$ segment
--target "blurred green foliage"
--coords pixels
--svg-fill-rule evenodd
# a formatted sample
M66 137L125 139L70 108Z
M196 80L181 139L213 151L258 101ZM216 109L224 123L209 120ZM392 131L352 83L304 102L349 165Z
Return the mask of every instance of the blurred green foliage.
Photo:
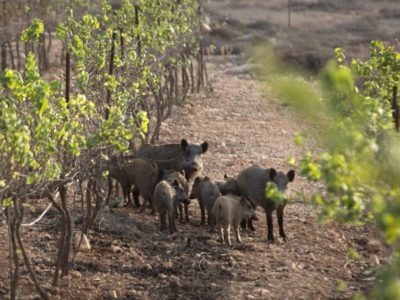
M398 86L400 79L400 54L395 51L393 47L386 47L382 42L372 41L370 48L370 57L366 60L353 60L348 63L343 49L335 49L336 58L328 63L315 81L306 80L298 73L286 70L286 66L264 58L272 57L270 53L266 55L256 53L257 57L267 66L271 66L272 72L267 70L264 75L269 85L277 95L297 108L300 114L317 128L311 132L317 134L316 139L324 149L316 154L306 150L298 165L302 174L312 181L322 181L326 187L326 192L312 194L309 200L322 207L322 216L326 218L335 218L346 222L374 221L381 230L386 241L394 250L392 265L383 268L379 285L366 297L380 299L400 299L400 261L398 253L400 238L400 134L395 131L391 105L394 86ZM303 135L297 134L295 138L296 145L301 146L308 142Z

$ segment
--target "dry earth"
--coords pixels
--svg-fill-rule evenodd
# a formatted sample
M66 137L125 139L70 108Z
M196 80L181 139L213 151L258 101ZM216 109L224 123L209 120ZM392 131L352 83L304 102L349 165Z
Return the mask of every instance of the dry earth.
M57 288L50 287L56 248L56 236L60 228L59 216L52 208L44 219L35 226L23 228L23 236L39 279L53 299L273 299L312 299L347 298L357 291L367 291L376 280L376 269L387 260L388 252L383 248L375 253L368 251L366 246L369 241L380 238L373 225L355 226L319 222L315 209L303 199L302 193L306 195L323 187L310 184L298 174L290 189L294 201L285 210L285 227L289 240L285 243L278 239L274 245L266 242L265 216L260 212L261 220L256 223L257 229L255 233L243 232L244 244L237 244L233 239L233 246L219 245L216 234L209 234L206 227L199 226L200 216L197 202L193 202L190 209L191 219L189 224L177 224L179 232L170 236L159 232L158 218L148 213L141 214L135 209L122 208L109 212L103 212L101 222L90 231L92 250L88 253L79 253L76 258L76 266ZM162 142L178 142L183 136L193 142L210 141L209 151L204 156L204 173L215 179L221 179L225 173L235 175L244 167L253 164L285 170L289 170L286 160L288 156L299 157L301 152L293 145L292 140L295 132L306 127L297 120L290 108L273 99L272 95L248 75L231 75L226 73L235 63L235 58L222 57L209 64L209 74L212 87L210 91L188 99L184 106L176 108L172 117L162 124ZM8 247L6 242L1 242L0 250L0 299L8 298ZM24 267L21 267L20 299L35 299L35 291ZM362 257L358 260L348 259L349 249L356 249ZM7 241L6 227L4 223L0 228L0 240ZM27 213L26 220L35 219L41 211Z
M335 47L344 47L349 58L366 58L371 40L381 40L399 47L400 1L394 0L292 0L291 29L288 28L288 0L219 0L217 1L205 1L205 11L210 17L211 28L210 35L206 40L208 44L216 45L216 54L226 45L235 53L246 50L248 46L267 41L275 47L277 55L283 59L312 71L317 71L322 68L328 59L332 58Z

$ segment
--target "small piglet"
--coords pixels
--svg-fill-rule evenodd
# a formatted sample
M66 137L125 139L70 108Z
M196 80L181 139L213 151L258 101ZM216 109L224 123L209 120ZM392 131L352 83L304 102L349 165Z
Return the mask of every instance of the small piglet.
M239 231L239 226L242 219L247 220L251 218L257 219L256 213L254 209L251 204L239 196L231 195L220 196L215 202L213 207L212 212L215 218L221 244L224 240L231 247L230 232L230 227L233 226L234 232L238 243L241 243L241 239Z
M212 209L215 202L217 198L221 196L219 189L216 183L212 182L209 177L197 177L196 178L193 184L191 193L190 198L191 199L197 198L198 200L201 212L201 225L205 225L205 209L207 212L208 225L210 226L210 232L212 232L214 228L215 224L215 219L212 213Z
M224 176L224 180L216 181L216 183L222 195L232 194L236 195L240 195L237 184L237 182L236 178L232 177L230 177L225 174Z
M176 208L178 203L188 204L190 201L183 187L177 179L175 179L172 181L161 180L155 187L153 199L155 208L158 212L160 217L160 230L163 231L166 227L166 218L168 215L169 230L170 234L171 234L177 231L175 224L175 214Z
M162 171L162 175L161 180L165 180L171 182L175 179L177 179L184 189L187 195L189 195L189 184L185 177L184 172L183 170L182 173L172 169L166 169ZM183 213L183 208L182 203L177 203L177 208L179 212L180 213L175 216L178 217L179 215L179 219L182 223L184 218ZM185 216L185 221L189 223L189 213L188 204L184 204Z

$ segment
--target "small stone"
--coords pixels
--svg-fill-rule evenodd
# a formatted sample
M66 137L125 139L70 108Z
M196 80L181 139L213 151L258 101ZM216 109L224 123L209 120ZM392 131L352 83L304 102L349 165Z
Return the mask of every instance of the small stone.
M380 251L381 249L381 242L377 240L372 240L368 241L368 242L366 246L366 249L370 252L371 252L375 253Z
M228 256L227 261L227 263L229 267L233 267L236 263L235 259L231 256Z
M266 296L270 294L271 293L268 289L262 288L258 288L254 290L254 293L261 296Z
M52 238L52 236L51 235L46 233L46 234L43 235L43 238L46 240L51 240Z
M374 266L378 266L380 265L380 261L377 255L373 254L369 257L369 261L370 265Z
M71 270L70 272L69 270L69 274L71 277L72 278L80 279L82 276L82 275L79 271L75 270Z
M166 279L167 277L168 276L162 273L161 273L157 276L162 279Z
M246 299L253 300L251 299L255 299L257 298L253 295L250 294L246 296Z
M168 270L172 269L173 267L173 263L170 261L165 262L163 263L163 267Z
M122 248L118 246L112 245L111 248L111 252L116 253L120 253L122 252Z
M76 252L90 252L91 250L91 246L89 241L86 235L81 232L80 231L76 231L73 237L73 243L76 250ZM81 235L83 234L83 236Z
M181 287L179 286L183 286L182 285L180 281L180 278L174 275L173 275L169 277L169 281L171 285Z
M109 294L110 298L116 299L117 298L118 298L117 292L114 290L112 291L110 291L110 296Z
M151 272L153 269L151 265L150 264L146 264L143 266L143 270L147 272Z

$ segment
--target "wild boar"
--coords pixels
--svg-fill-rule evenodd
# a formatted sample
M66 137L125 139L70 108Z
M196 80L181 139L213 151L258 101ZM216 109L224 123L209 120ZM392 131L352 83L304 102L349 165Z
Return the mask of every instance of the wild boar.
M206 141L199 145L193 144L189 144L186 139L182 139L180 144L150 145L151 144L144 145L136 152L136 156L149 159L156 161L159 166L159 169L173 169L177 171L183 170L187 180L192 180L200 173L203 167L201 155L207 152L208 148L208 142Z
M230 194L230 195L221 196L218 198L216 200L213 207L212 212L215 218L217 228L219 235L219 240L222 244L224 241L231 247L230 231L231 225L233 227L237 242L241 243L241 239L239 230L239 226L242 219L246 220L252 218L257 218L255 211L249 202L241 197Z
M141 207L142 212L146 206L146 202L152 203L153 194L154 188L157 182L159 175L158 166L152 161L140 158L135 158L124 165L120 166L114 166L110 167L109 172L109 177L117 180L120 184L122 188L124 197L127 202L132 205L132 202L130 197L130 193L133 185L142 194L144 201ZM136 207L140 206L138 198L135 201Z
M197 198L198 200L201 212L201 225L205 225L205 209L207 212L208 225L210 226L210 232L212 232L215 226L215 219L212 213L212 209L215 202L217 198L221 196L220 190L218 188L217 184L211 181L209 177L197 177L196 178L193 184L190 199L194 199Z
M228 177L225 173L224 178L224 180L220 181L216 181L216 183L222 195L232 194L235 195L239 195L239 189L238 191L237 181L235 177Z
M265 209L268 233L267 237L269 241L274 242L273 229L272 212L277 208L277 216L279 227L279 233L281 238L286 241L287 239L283 226L284 204L277 206L273 200L266 197L266 186L268 182L274 182L279 190L282 192L286 191L288 183L293 181L295 177L295 171L291 169L288 173L278 172L274 168L267 169L254 165L241 171L237 177L238 188L241 195L253 203L260 206Z
M168 217L169 232L171 234L177 231L175 224L175 217L176 205L179 203L188 203L190 202L184 189L177 179L175 179L171 182L164 180L160 181L155 187L153 199L154 199L154 206L159 213L160 221L160 230L163 231L166 227L166 218Z
M161 180L172 181L176 178L180 183L184 189L184 192L185 190L187 197L189 194L189 184L184 175L184 172L181 173L174 170L168 169L164 169L162 175ZM182 203L178 203L177 206L179 213L176 214L177 218L179 216L180 221L183 222L183 218L184 218L183 214L183 210ZM185 214L185 221L189 223L189 219L188 204L184 204Z
M225 179L221 181L217 181L216 183L222 195L224 195L231 194L240 196L240 194L237 183L237 179L234 177L228 177L225 173L224 178ZM247 220L242 220L241 225L242 229L246 229L247 227L251 230L254 231L256 230L253 224L253 219L251 218ZM253 204L252 204L254 209L257 207Z

